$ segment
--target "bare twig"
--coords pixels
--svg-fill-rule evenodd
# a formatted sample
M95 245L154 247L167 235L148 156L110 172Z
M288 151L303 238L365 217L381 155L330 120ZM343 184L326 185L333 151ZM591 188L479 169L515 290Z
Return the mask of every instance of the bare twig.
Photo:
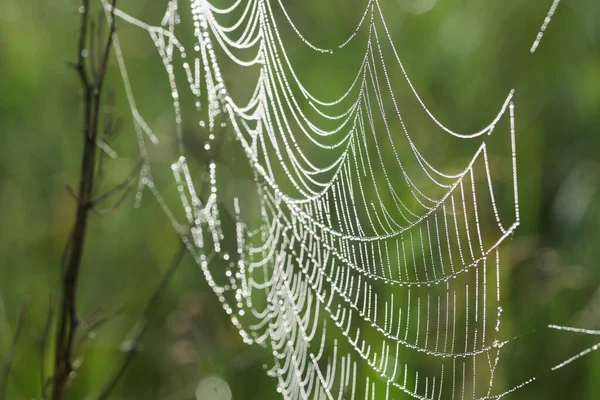
M120 126L119 122L123 119L113 117L112 112L114 104L114 92L111 90L107 90L107 95L103 109L103 118L102 134L98 138L98 142L103 151L99 153L96 182L97 181L99 186L104 176L104 162L106 154L108 154L107 147L110 148L110 142L115 138ZM98 37L102 37L101 30L98 28ZM103 27L103 24L98 25Z
M41 400L46 399L47 382L45 369L46 359L47 344L53 317L54 311L54 306L52 296L50 296L49 300L48 311L43 332L41 337L40 344L40 362L41 396Z
M77 60L77 64L74 65L74 68L78 70L80 75L81 83L84 87L87 87L89 82L86 71L84 61L85 63L85 50L87 38L87 34L89 14L89 0L83 0L82 5L80 9L81 13L80 29L79 38Z
M107 118L108 120L104 128L104 134L101 139L108 143L109 141L114 140L117 135L120 131L123 124L123 119L119 116L116 117ZM110 117L110 115L106 116Z
M143 159L140 159L136 165L127 177L120 183L108 191L96 197L90 201L90 206L94 207L105 200L116 194L120 191L128 188L136 178L137 174L141 168L143 164Z
M76 349L80 348L87 337L94 331L98 329L107 323L115 319L119 315L125 311L126 307L125 305L121 305L114 311L110 315L106 316L102 316L92 321L91 320L81 324L81 328L85 328L85 331L81 333L80 338L74 346Z
M65 187L69 195L77 202L81 201L75 193L73 189L70 185L65 185Z
M85 60L87 52L89 16L89 0L82 0L81 19L77 60L76 66L84 92L83 128L83 152L80 170L78 200L76 216L66 260L62 272L62 286L59 309L58 328L55 345L55 356L52 392L52 400L62 400L67 381L72 371L72 357L73 343L78 325L76 309L76 300L77 284L82 258L88 219L90 209L89 204L94 192L94 183L96 164L99 113L104 79L107 68L114 29L114 11L111 12L110 30L98 72L91 82ZM113 10L116 0L112 0Z
M66 244L61 255L61 274L62 274L65 268L70 250L73 238L72 232L69 236Z
M131 192L134 187L134 185L127 185L124 189L121 195L117 201L111 206L107 208L103 209L93 208L95 209L93 209L96 214L102 215L106 215L111 213L117 210L123 203Z
M118 383L124 374L135 355L140 345L143 336L148 326L148 322L154 311L162 293L180 264L186 251L186 246L182 243L179 249L172 259L168 268L165 272L158 286L150 298L140 319L135 326L133 338L129 342L123 362L112 378L110 379L105 387L98 396L97 400L106 400Z
M30 301L28 297L23 304L19 318L13 338L7 354L5 358L0 376L0 400L5 400L8 383L8 379L12 367L12 363L16 346L21 335L25 320Z

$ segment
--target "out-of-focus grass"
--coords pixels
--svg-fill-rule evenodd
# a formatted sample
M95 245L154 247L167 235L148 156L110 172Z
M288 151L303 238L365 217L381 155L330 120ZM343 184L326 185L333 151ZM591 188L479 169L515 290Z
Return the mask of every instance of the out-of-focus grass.
M396 44L416 86L441 119L468 128L481 125L511 87L516 89L517 131L522 224L509 245L504 288L506 307L504 329L514 335L551 322L600 329L600 228L599 155L600 143L600 5L594 0L563 1L534 57L528 52L551 1L436 1L432 9L419 15L402 12L402 1L382 1ZM65 66L75 55L78 20L77 1L4 0L0 14L0 355L5 355L24 297L32 297L22 344L17 350L9 387L11 400L39 397L39 342L51 294L56 299L60 258L73 219L74 205L64 186L75 185L80 155L80 102L76 75ZM198 381L217 375L230 385L234 399L276 399L275 381L266 377L262 366L269 359L261 349L245 347L209 290L198 267L188 257L169 286L144 341L143 348L115 393L115 399L193 399ZM86 341L78 375L70 391L71 398L86 398L100 387L117 367L122 343L179 244L169 222L151 196L146 196L137 210L128 202L111 216L92 218L80 284L79 303L84 314L102 306L108 312L126 304L126 310ZM170 117L167 81L146 34L123 24L120 31L138 93L154 127ZM598 355L591 355L536 385L514 393L514 399L597 399L600 395ZM344 2L307 0L289 5L300 29L310 28L310 37L323 43L351 32L363 6L350 7ZM126 119L116 146L120 158L106 161L105 187L120 181L138 160L132 126L116 67L111 62L110 85L116 96L116 114ZM544 357L550 349L558 354L573 354L586 346L573 337L555 342L541 333L528 343L529 360L516 357L510 369L502 372L508 380L548 364ZM341 67L346 59L326 66L334 77L323 84L308 62L297 56L299 74L326 96L339 93L355 71ZM146 17L161 15L165 1L132 0L121 5ZM154 162L169 165L169 141ZM460 148L449 148L446 154L460 154ZM435 144L424 141L423 145L435 150ZM341 23L330 24L337 15Z

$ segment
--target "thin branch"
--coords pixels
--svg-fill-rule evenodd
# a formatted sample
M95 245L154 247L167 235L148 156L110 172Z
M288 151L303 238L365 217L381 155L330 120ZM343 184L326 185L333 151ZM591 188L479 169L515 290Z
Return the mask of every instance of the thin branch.
M73 236L72 231L69 235L69 237L61 255L61 274L63 273L66 266L73 239Z
M106 215L111 213L115 211L120 208L120 207L127 198L130 193L135 186L133 185L128 185L119 198L111 207L105 209L101 209L95 208L93 209L96 214L101 215Z
M99 395L97 400L103 400L107 399L122 377L133 359L140 345L141 340L148 327L148 323L155 309L161 295L180 264L186 252L186 246L182 243L179 249L172 259L168 268L164 274L158 286L150 298L140 319L135 326L135 333L128 346L125 357L122 364Z
M5 358L0 376L0 400L4 400L7 399L6 394L8 383L8 379L12 367L12 363L14 355L15 350L19 339L21 335L30 301L28 297L24 303L21 310L19 318L13 338L7 354Z
M115 32L115 16L116 0L112 1L110 16L110 30L104 51L102 60L96 81L97 94L99 95L101 90L104 83L104 79L107 69L110 52L113 42L113 36Z
M86 329L81 335L74 347L77 349L81 347L86 338L94 331L98 329L107 323L115 319L119 315L125 311L126 307L125 305L120 305L114 312L108 316L104 316L100 317L93 321L86 322L81 324L81 327Z
M94 318L100 314L101 314L104 309L104 305L101 305L97 307L87 315L83 317L79 318L79 319L78 323L80 328L88 326L94 319Z
M97 72L96 71L96 41L101 39L101 37L97 36L97 31L95 23L93 19L90 22L90 27L92 34L90 35L88 56L90 61L89 63L91 71L92 76L96 76ZM100 23L99 25L104 25Z
M80 76L82 86L89 87L89 81L85 67L85 56L87 36L88 23L89 15L89 0L83 0L80 9L82 15L80 23L79 43L78 46L77 63L75 67L78 71Z
M120 183L108 191L96 197L90 201L90 206L95 206L122 190L128 188L135 179L139 170L140 170L143 163L143 159L140 159L136 165L127 177Z
M41 337L40 344L40 362L41 396L41 400L46 399L46 391L48 383L46 377L45 368L46 360L47 344L53 317L54 311L54 306L52 297L50 294L49 300L48 311L43 332Z
M75 193L73 189L70 185L65 185L65 187L69 195L77 202L81 201L80 200L78 196Z
M105 26L106 25L102 23L98 23L96 35L98 39L104 37L105 31L104 32ZM98 12L97 18L99 22L100 21L104 20L106 17L106 13L103 6ZM100 60L102 56L101 52L103 50L101 46L96 45L96 56L95 54L96 59ZM97 74L97 70L95 70L93 74Z
M89 204L94 192L97 148L98 126L102 89L110 52L114 30L114 10L111 14L110 30L97 78L93 82L89 81L85 60L86 51L85 47L88 41L89 9L89 0L82 0L78 53L78 61L77 66L84 92L83 128L83 150L79 180L78 202L72 236L69 244L68 255L62 271L62 286L59 309L58 330L56 337L55 350L54 373L52 377L52 400L62 400L67 382L72 371L72 359L73 343L78 325L76 310L76 303L77 283L81 265L87 225L90 209ZM113 10L117 0L113 0Z
M102 137L102 140L107 143L110 141L114 140L117 135L120 131L123 124L123 118L120 116L112 117L109 112L105 112L106 117L108 121L104 128L104 133Z
M96 180L99 186L104 176L104 164L105 156L109 153L107 150L113 151L109 143L113 138L112 132L115 132L116 128L112 114L112 110L114 105L114 92L109 89L103 110L103 118L102 134L98 138L97 144L101 147L103 151L99 155ZM101 36L100 30L97 35ZM103 27L103 24L98 25Z

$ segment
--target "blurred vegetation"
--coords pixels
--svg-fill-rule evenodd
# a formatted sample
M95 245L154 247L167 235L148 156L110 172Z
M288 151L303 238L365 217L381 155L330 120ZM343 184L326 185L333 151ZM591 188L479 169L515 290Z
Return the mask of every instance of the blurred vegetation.
M503 293L506 304L502 329L511 337L554 322L600 330L600 2L593 0L562 1L534 57L528 52L552 1L500 0L381 0L398 50L416 87L441 120L465 130L482 126L511 88L516 89L517 144L522 223L505 251ZM75 203L64 185L76 185L81 154L81 103L78 78L65 62L75 60L79 17L77 0L3 0L0 18L0 361L8 353L22 305L28 298L29 305L8 385L8 399L31 399L40 397L40 343L51 297L56 302L61 256L73 222ZM230 389L234 399L276 399L275 382L263 372L270 359L262 350L244 345L190 257L186 257L161 298L139 352L115 391L113 399L211 399L206 382ZM121 312L82 343L76 378L71 383L68 399L93 398L121 364L123 344L179 246L179 239L156 201L148 194L136 210L131 199L109 216L92 215L79 286L79 307L83 314ZM117 24L141 108L155 131L170 130L154 153L153 164L168 167L173 160L172 117L167 80L150 38L140 29ZM318 45L329 46L353 31L367 0L338 1L304 0L286 2L299 29ZM515 399L600 399L600 355L593 354L509 396ZM541 329L524 349L514 351L503 374L507 380L516 380L590 346L589 338L572 335L553 335ZM114 146L119 158L104 160L103 187L118 184L140 160L133 128L116 63L112 59L107 83L116 102L109 113L124 120ZM289 50L300 77L326 97L339 94L356 73L350 60L340 59L322 66L329 79L314 72L315 66L303 58L300 43ZM119 6L147 21L159 21L167 0L123 0ZM218 162L229 169L227 180L239 191L252 186L252 179L234 163L228 163L235 141L226 144ZM234 73L228 84L242 93L252 85L248 75ZM460 143L446 146L439 156L451 159L461 155ZM424 151L439 151L440 144L423 140ZM175 195L174 184L164 190ZM47 372L52 358L46 357Z

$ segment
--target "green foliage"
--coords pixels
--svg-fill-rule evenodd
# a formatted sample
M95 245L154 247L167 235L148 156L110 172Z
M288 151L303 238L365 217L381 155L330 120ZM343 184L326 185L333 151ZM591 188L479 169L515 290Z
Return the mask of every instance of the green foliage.
M600 3L594 0L563 1L534 57L528 52L551 2L516 0L438 0L430 11L416 15L402 12L398 1L381 1L399 51L414 82L441 120L465 130L481 127L512 87L516 90L517 136L522 223L509 245L509 259L504 261L505 335L520 335L551 322L600 329L600 157ZM64 64L75 59L78 22L77 1L5 0L0 13L0 334L0 361L6 354L25 296L32 299L8 388L10 399L30 399L40 395L40 342L51 296L57 297L60 259L74 218L75 203L64 185L75 186L81 154L81 103L77 75ZM275 381L266 376L262 367L269 357L262 349L246 347L209 290L199 268L188 257L170 284L144 338L142 349L115 392L115 399L193 399L199 381L216 374L228 383L235 399L276 399ZM79 367L68 396L77 400L96 394L118 367L123 354L119 349L158 283L179 242L169 222L152 196L145 196L139 209L133 209L131 199L110 216L92 216L79 287L79 308L84 315L99 310L109 316L125 304L125 310L83 342ZM140 102L154 126L171 117L167 80L150 39L140 30L123 24L120 33ZM600 357L596 353L510 396L515 399L597 399L600 395L598 380ZM336 6L334 1L303 0L290 5L290 13L298 18L298 28L319 45L349 35L361 14L363 7ZM524 340L526 349L513 351L511 368L501 373L509 383L590 346L589 338L541 333ZM116 65L112 62L107 83L117 99L112 114L125 119L114 148L120 156L114 160L106 157L102 187L109 188L124 179L139 159L133 127ZM323 67L333 76L324 84L299 54L291 55L308 87L318 87L327 94L337 95L356 72L341 60ZM126 10L157 21L164 8L155 1L133 0L121 2ZM453 159L464 156L456 143L440 150L440 144L427 140L427 132L418 132L425 151ZM165 152L152 162L168 166L175 143L167 140L158 147ZM231 180L242 186L250 184L245 172L232 169ZM247 87L241 74L229 84L243 92ZM536 355L525 360L523 354Z

